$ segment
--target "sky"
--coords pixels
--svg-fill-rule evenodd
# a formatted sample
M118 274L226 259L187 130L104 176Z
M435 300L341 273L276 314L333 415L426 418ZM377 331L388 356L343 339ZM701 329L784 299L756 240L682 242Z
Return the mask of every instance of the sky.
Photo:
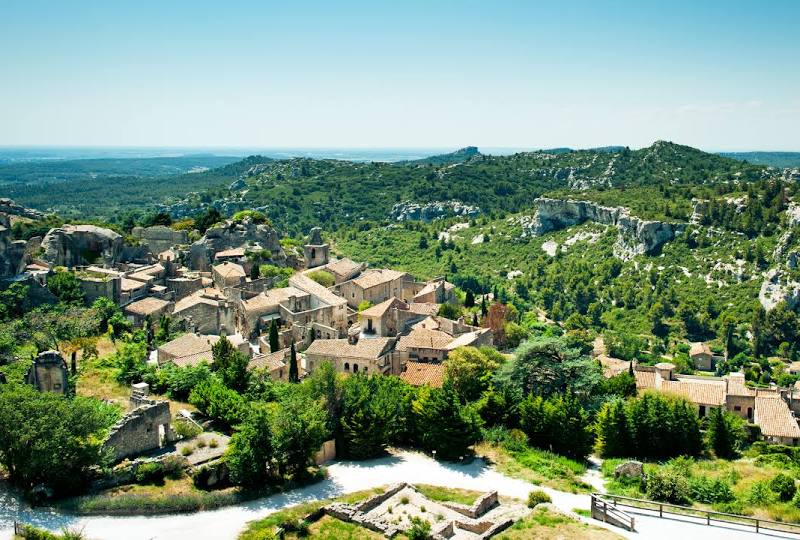
M800 1L762 0L474 1L239 1L161 1L3 0L0 12L0 146L53 145L104 146L412 148L476 146L530 148L624 145L639 148L664 139L709 150L800 150Z

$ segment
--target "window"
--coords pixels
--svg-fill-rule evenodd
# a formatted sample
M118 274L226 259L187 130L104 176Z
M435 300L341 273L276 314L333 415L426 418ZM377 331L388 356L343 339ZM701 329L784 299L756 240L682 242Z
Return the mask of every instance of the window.
M344 370L347 371L351 370L350 369L349 363L345 362L344 366Z
M358 373L359 369L359 365L354 363L353 366L353 373Z
M311 251L311 258L312 260L315 259L316 255L316 251L315 248L312 248Z
M367 373L368 369L368 367L364 367L363 370L364 373Z
M753 416L753 409L750 407L748 407L747 410L747 418L750 420L752 420Z
M699 408L699 415L700 417L704 417L706 413L706 408L704 405L700 405Z
M734 411L739 412L741 411L741 406L737 406L739 405L735 406L734 407Z

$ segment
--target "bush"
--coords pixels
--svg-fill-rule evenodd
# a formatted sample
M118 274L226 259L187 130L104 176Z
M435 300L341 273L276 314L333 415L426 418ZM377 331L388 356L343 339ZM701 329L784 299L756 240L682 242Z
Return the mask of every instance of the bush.
M134 477L136 482L140 484L154 484L163 482L164 474L164 468L160 462L148 462L140 465L137 469Z
M690 502L690 489L687 479L676 472L672 470L664 469L660 469L646 474L644 479L646 496L651 499L676 504L684 504Z
M776 497L770 488L768 482L764 481L759 481L754 483L746 494L745 497L746 502L752 505L764 505L773 502Z
M196 436L203 432L202 428L201 428L192 422L185 420L177 419L173 424L173 429L180 437L188 439Z
M524 432L518 429L513 429L507 432L505 439L503 443L504 448L511 452L521 452L528 449L527 436Z
M735 497L728 482L721 479L716 479L712 480L706 477L689 478L690 498L698 502L710 504L723 503L728 503L734 501Z
M406 533L408 540L429 540L431 537L430 530L431 532L431 524L428 522L417 517L412 517L411 520L412 526Z
M777 494L780 501L785 502L792 500L797 491L794 479L786 474L778 473L770 482L770 489Z
M552 501L551 497L545 492L541 490L534 490L529 493L527 501L527 506L530 508L535 508L538 504L549 503Z
M178 456L171 455L164 458L161 463L164 476L174 480L180 479L184 476L187 463L186 460Z
M188 446L183 446L181 449L181 455L183 456L187 456L192 455L193 451L192 447L187 445Z
M308 277L319 284L325 287L330 287L334 285L335 281L334 276L328 272L323 270L315 270L306 275Z

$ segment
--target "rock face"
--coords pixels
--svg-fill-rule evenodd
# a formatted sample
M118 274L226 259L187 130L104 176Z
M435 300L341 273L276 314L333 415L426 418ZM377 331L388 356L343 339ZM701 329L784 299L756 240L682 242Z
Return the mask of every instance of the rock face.
M793 309L800 304L800 283L790 279L782 269L775 268L767 272L759 293L759 300L764 309L768 311L773 309L782 302L786 302L789 308Z
M46 217L43 213L36 210L30 209L17 204L13 200L6 198L0 198L0 213L37 220Z
M624 208L603 206L593 202L543 198L535 200L536 211L530 223L523 226L523 236L539 236L545 233L589 221L616 227L619 233L614 249L615 256L625 260L641 254L650 254L685 229L683 224L644 220L630 215L628 210Z
M24 269L26 258L26 248L27 242L13 239L8 217L0 213L0 278L9 277L19 274Z
M71 267L90 264L102 263L108 265L113 265L121 260L124 244L122 236L112 230L91 225L64 225L63 227L51 229L41 242L44 253L41 258L50 265Z
M616 478L623 477L631 478L643 476L643 463L639 461L628 461L619 465L615 469L614 474Z
M474 216L479 215L481 211L479 207L466 205L459 201L454 200L452 201L439 201L423 204L408 202L399 203L394 205L390 213L390 218L399 221L423 221L428 222L437 219L454 215L459 216Z
M188 233L184 230L175 230L169 227L160 225L145 228L139 227L134 227L131 232L132 236L138 239L149 248L151 252L155 255L167 250L175 245L184 244L188 244Z
M205 236L190 246L188 266L193 270L208 271L213 263L214 255L221 251L242 247L246 247L254 251L264 250L268 252L272 262L282 262L286 261L286 255L280 243L277 232L269 225L264 223L255 223L249 216L239 221L228 221L207 230Z

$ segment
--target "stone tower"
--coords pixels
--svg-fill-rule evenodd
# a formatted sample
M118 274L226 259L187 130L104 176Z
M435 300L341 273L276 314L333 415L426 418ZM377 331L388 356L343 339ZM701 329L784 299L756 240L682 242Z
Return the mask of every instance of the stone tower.
M305 263L307 268L313 268L327 264L329 260L329 244L323 242L321 228L315 227L310 231L308 244L304 246Z

